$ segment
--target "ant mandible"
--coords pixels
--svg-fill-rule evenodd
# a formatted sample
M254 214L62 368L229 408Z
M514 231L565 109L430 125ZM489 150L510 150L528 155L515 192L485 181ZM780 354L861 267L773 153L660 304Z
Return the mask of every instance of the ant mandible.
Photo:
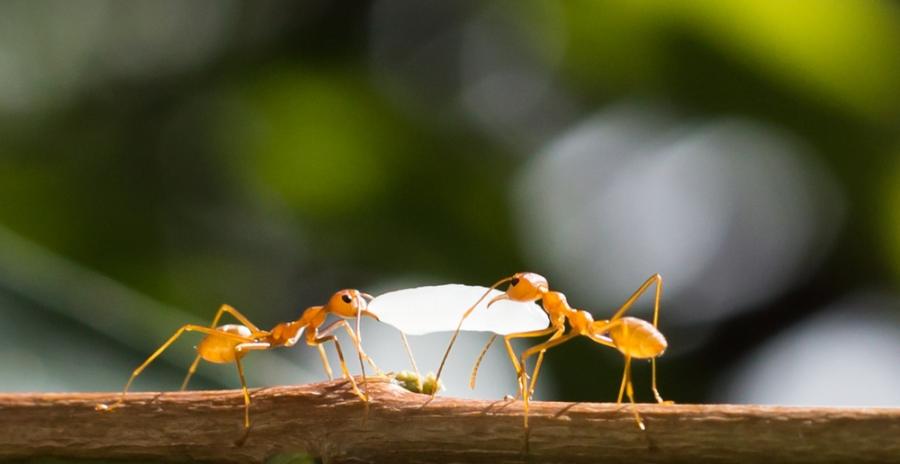
M308 345L317 347L325 370L330 380L334 378L323 345L330 341L334 343L340 362L343 376L349 379L353 391L364 403L369 401L368 395L362 392L348 370L339 341L333 333L340 328L345 329L358 352L364 383L366 380L363 357L378 371L377 365L362 351L361 342L345 319L356 318L358 333L360 316L367 316L378 320L377 316L367 310L367 300L371 300L372 296L354 289L346 289L334 293L324 306L308 307L297 320L278 324L269 331L261 330L245 316L227 304L221 306L209 327L192 324L186 324L180 328L133 372L117 401L113 405L99 404L95 408L100 411L112 411L121 406L132 383L144 369L185 332L199 332L207 335L196 347L198 353L190 367L180 389L186 388L201 359L218 364L235 362L241 383L244 402L244 434L239 443L246 438L250 425L249 413L250 397L244 376L241 360L248 352L268 350L273 348L294 346L305 332L305 340ZM225 313L231 315L242 324L216 325ZM342 318L320 330L330 313Z

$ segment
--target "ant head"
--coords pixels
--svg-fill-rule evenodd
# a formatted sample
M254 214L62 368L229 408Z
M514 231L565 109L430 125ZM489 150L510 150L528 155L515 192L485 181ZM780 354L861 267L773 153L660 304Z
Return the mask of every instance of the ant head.
M538 274L529 272L521 272L513 275L509 280L510 284L505 293L494 298L488 303L488 307L492 304L498 301L507 299L520 302L526 302L535 301L542 298L549 289L549 285L546 278Z
M361 312L366 311L368 300L372 300L372 296L354 289L345 289L339 291L332 295L325 307L327 311L346 317L354 317Z

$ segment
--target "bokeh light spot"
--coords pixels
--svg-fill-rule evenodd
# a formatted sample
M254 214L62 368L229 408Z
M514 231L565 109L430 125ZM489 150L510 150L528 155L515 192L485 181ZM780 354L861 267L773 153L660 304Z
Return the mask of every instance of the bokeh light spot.
M824 167L816 163L801 143L776 130L749 121L727 120L693 124L667 123L666 114L646 105L625 105L585 121L555 141L525 169L515 192L519 221L526 238L526 251L537 264L565 280L556 284L588 296L593 304L614 307L650 275L659 271L666 279L666 299L671 305L666 319L697 322L714 320L771 298L813 267L835 235L843 209L841 196Z
M859 294L837 304L809 320L788 329L753 352L735 369L717 391L716 400L726 402L822 406L900 406L900 371L896 368L900 355L900 328L897 317L898 302L895 298L874 294Z

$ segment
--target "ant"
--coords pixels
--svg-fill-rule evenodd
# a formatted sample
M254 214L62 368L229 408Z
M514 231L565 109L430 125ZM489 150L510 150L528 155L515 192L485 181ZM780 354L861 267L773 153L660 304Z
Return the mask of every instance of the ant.
M529 402L534 390L545 351L578 336L585 336L595 342L618 350L625 357L625 367L616 404L622 403L623 395L627 392L636 422L641 431L646 429L635 406L630 368L632 359L651 359L652 373L652 390L657 401L662 404L671 404L659 395L656 379L656 358L662 355L667 347L667 341L658 328L659 303L662 291L662 278L658 273L651 276L632 294L610 319L595 321L589 312L572 308L563 293L550 290L546 279L540 275L526 272L513 275L496 283L495 287L508 281L510 285L505 293L492 299L487 306L501 300L528 301L541 300L550 320L550 327L543 330L510 334L504 337L508 353L516 370L520 386L519 395L523 397L525 410L524 423L527 431ZM634 317L623 317L639 297L655 284L653 324ZM522 354L520 360L516 360L510 342L514 338L537 337L553 333L545 342L525 350ZM525 368L527 359L536 354L538 358L529 385ZM470 384L474 385L478 364L493 341L494 337L487 344L474 368ZM566 325L571 328L565 333Z
M377 366L362 350L360 339L345 319L356 318L358 334L360 316L367 316L378 320L377 316L367 310L367 302L372 296L354 289L346 289L334 293L324 306L308 307L297 320L278 324L269 331L261 330L245 316L226 303L220 307L209 327L192 324L183 325L162 345L139 366L134 370L117 401L113 405L99 404L94 408L100 411L112 411L122 406L131 384L144 369L185 332L199 332L207 335L196 347L198 354L191 365L180 389L186 388L201 359L211 363L221 364L235 362L241 383L244 402L243 436L237 443L242 443L249 433L250 423L249 415L250 397L244 375L241 359L250 351L262 351L280 347L293 347L303 334L308 345L317 347L329 381L334 379L323 344L330 341L334 343L340 362L343 376L349 379L354 393L363 401L369 403L368 394L362 392L348 370L339 341L333 333L340 328L345 329L358 353L365 387L367 387L363 357L378 372ZM242 324L216 325L225 313L231 315ZM330 313L342 318L320 330Z

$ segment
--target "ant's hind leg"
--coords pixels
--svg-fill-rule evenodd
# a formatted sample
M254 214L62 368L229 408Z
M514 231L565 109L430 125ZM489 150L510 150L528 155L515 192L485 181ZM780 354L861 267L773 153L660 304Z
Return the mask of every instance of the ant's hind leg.
M631 376L631 357L627 355L625 363L626 367L625 379L626 381L625 388L630 401L633 414L638 427L642 430L646 430L645 426L639 415L634 398L634 391Z
M243 325L250 329L254 336L265 332L261 330L239 311L227 304L223 304L219 309L212 323L212 328L216 327L221 316L225 313L232 315L236 319Z
M250 397L246 382L242 365L239 357L236 357L235 360L242 388L242 393L244 401L245 408L244 409L244 430L249 429L250 425L249 413L250 401Z
M623 373L623 375L617 399L617 404L621 404L625 391L628 382L629 374L630 361L630 357L626 357L626 361Z
M240 361L240 356L236 356L235 361L241 383L243 399L244 401L244 410L243 433L235 442L236 446L242 446L248 437L250 429L249 409L250 407L250 397L246 383L242 365Z
M610 321L615 321L624 315L641 295L655 283L656 287L654 297L654 313L653 324L655 328L658 322L659 304L661 297L663 281L660 274L654 274L643 283L625 302L610 319Z
M244 433L236 442L237 446L242 446L248 436L250 428L249 410L250 406L250 398L241 361L241 357L248 351L257 351L266 350L271 348L271 344L266 342L246 342L238 345L234 348L235 358L235 362L241 383L244 402Z
M674 404L674 401L670 400L664 400L660 394L657 387L656 377L656 359L652 357L651 361L652 383L652 390L655 397L658 403L667 405Z
M180 392L186 390L190 380L197 369L200 361L202 359L200 355L197 355L194 360L190 366L188 371L186 375L180 388Z

